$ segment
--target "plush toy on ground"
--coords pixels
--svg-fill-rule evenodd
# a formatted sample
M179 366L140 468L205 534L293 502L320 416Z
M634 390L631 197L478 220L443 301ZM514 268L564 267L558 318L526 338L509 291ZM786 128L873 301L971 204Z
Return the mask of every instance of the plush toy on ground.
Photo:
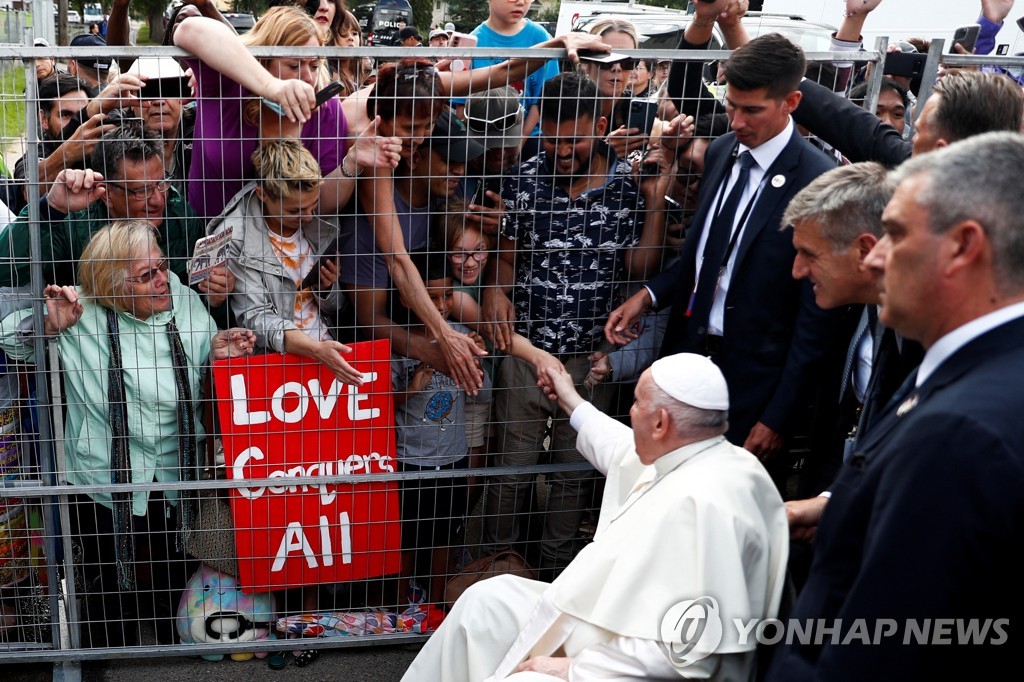
M276 638L272 630L275 618L272 594L244 594L234 577L220 572L202 563L188 583L180 601L176 621L177 630L182 643L243 643ZM253 653L232 653L231 660L242 661L253 658ZM204 655L205 660L218 661L225 657L221 654ZM265 659L266 651L255 655Z

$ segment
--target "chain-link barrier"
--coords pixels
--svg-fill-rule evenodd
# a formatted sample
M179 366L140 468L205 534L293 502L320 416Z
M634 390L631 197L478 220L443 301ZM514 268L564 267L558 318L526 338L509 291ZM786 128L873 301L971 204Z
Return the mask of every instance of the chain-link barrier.
M549 362L561 361L593 403L626 420L632 384L660 347L665 320L654 314L642 320L633 347L611 349L603 326L614 306L672 260L696 203L707 141L729 129L714 64L728 52L623 51L616 61L583 61L587 79L562 80L562 100L541 101L542 86L504 51L415 48L253 48L262 65L282 78L260 99L231 63L209 66L174 48L36 48L1 47L6 216L0 229L0 344L5 352L0 382L0 647L4 661L70 661L121 655L290 656L305 663L317 648L419 639L443 618L444 609L474 577L500 567L550 579L593 537L602 483L576 449L568 421L535 385ZM885 52L809 53L809 77L844 94L855 64L878 63ZM699 95L692 102L667 96L665 61L686 69ZM336 80L347 99L327 98L314 109L290 78L321 88ZM515 51L556 73L570 70L560 49ZM439 71L435 61L494 60L490 78L469 70ZM1021 67L1024 59L952 58L949 64ZM874 69L864 98L870 110L880 97L882 68ZM780 486L798 475L802 452L797 438ZM77 76L37 73L36 64L62 70L74 58ZM924 100L939 57L933 49L918 102ZM843 150L821 145L841 163ZM373 96L358 86L376 81Z

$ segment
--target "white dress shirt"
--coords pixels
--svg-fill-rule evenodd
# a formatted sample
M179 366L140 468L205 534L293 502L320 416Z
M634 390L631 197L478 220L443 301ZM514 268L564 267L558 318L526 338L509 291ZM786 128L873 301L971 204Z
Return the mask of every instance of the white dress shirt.
M755 148L739 145L739 154L750 150L755 162L751 168L746 188L741 197L732 231L739 227L740 233L736 238L737 246L743 238L743 232L749 219L738 225L745 212L752 216L757 204L747 213L748 204L757 201L766 178L766 173L790 141L795 125L790 117L784 130L774 137ZM739 248L733 249L727 262L714 298L709 318L708 333L719 336L723 334L725 302L735 261ZM734 163L727 181L719 190L713 199L702 229L696 253L696 277L695 281L699 281L705 247L711 226L715 218L716 209L732 189L738 178L740 172L739 165Z
M948 333L933 344L927 351L918 370L915 386L920 387L937 369L940 365L960 349L978 337L995 328L1016 319L1024 316L1024 302L1010 305L971 321Z

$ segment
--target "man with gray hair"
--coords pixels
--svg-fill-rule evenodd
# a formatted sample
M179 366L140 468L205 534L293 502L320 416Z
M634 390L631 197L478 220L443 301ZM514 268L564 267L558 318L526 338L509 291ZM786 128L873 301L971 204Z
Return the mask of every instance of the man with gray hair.
M480 680L525 679L513 673L540 673L562 679L674 679L749 680L755 668L754 641L739 637L734 622L774 617L781 598L788 544L784 509L775 485L753 455L725 440L729 400L725 379L713 361L695 354L678 354L658 360L640 376L631 413L632 429L605 415L579 395L565 367L548 368L546 393L567 413L578 434L578 450L607 478L596 537L551 584L506 575L480 582L466 591L407 671L405 680ZM708 610L708 618L720 618L720 637L696 635L694 643L685 614L693 602Z
M168 258L170 268L184 284L189 282L188 263L197 240L205 235L205 224L193 212L182 195L165 177L164 146L158 135L136 123L124 123L103 135L91 154L90 167L82 170L64 169L40 202L43 277L48 284L75 285L79 257L94 233L115 219L143 219L158 229L161 248ZM30 247L28 214L25 210L8 228L0 241L0 286L25 286L29 283ZM221 306L234 287L234 278L226 267L220 266L196 287L212 306ZM226 323L226 313L217 323Z
M991 133L972 138L906 163L893 173L897 188L883 215L884 234L865 262L882 274L881 321L927 349L920 368L899 389L875 424L863 435L837 477L829 507L818 528L813 567L789 622L828 628L829 636L790 638L774 658L769 681L860 680L879 676L899 680L1000 679L1017 661L1017 647L1006 646L1012 623L1024 609L1017 556L1024 534L1024 348L1024 202L1018 176L1024 165L1024 138L1015 133Z
M878 323L879 274L864 266L864 260L882 236L882 213L894 189L883 165L867 162L836 168L817 178L792 199L783 215L782 226L792 226L795 255L792 272L794 278L810 280L817 305L826 310L847 308L844 331L823 366L828 375L819 383L810 457L805 458L799 495L816 495L831 484L845 451L849 450L857 434L870 426L887 400L919 362L922 353L918 344L899 338L894 331ZM803 531L810 533L828 498L820 497L786 503L791 519Z

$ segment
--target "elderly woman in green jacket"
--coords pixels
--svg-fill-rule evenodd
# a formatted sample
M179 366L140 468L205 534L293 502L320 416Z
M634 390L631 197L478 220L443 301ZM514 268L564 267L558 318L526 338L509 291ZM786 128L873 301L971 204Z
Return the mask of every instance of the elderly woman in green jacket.
M58 345L66 395L66 477L72 485L104 486L105 490L72 496L71 525L84 550L83 571L87 582L86 619L91 625L86 642L93 646L131 644L137 632L138 617L156 617L158 638L173 630L173 613L191 568L180 550L179 533L189 530L192 505L175 491L117 491L124 484L165 483L196 479L200 463L202 378L210 360L251 354L255 335L243 329L219 331L199 296L171 272L153 226L141 221L122 221L97 230L81 254L78 288L50 285L43 291L47 312L40 331L29 309L15 312L0 322L0 347L15 359L34 361L32 340L40 332ZM152 594L135 592L147 588Z

